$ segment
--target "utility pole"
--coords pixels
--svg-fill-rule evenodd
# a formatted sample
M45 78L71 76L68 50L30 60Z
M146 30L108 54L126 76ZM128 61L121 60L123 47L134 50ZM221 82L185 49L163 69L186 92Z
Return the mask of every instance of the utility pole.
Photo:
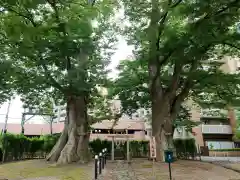
M11 98L8 103L7 112L5 117L5 121L3 131L1 131L5 134L7 131L7 126L9 113L11 104Z
M6 161L5 160L6 152L6 144L7 142L5 140L5 135L7 131L7 127L8 117L10 109L11 103L11 98L8 103L7 112L5 118L4 128L2 132L3 134L3 138L2 136L3 140L3 151L2 162Z

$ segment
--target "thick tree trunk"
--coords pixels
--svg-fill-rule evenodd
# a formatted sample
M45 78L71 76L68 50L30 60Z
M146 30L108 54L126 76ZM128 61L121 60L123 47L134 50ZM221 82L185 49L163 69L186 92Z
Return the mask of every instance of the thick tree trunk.
M156 142L157 155L156 160L159 161L163 161L164 159L164 151L168 149L174 149L173 140L173 135L172 120L170 119L169 112L169 108L170 108L166 100L160 100L159 98L158 104L155 98L155 103L152 104L152 134L155 138Z
M88 147L90 134L88 132L88 125L87 108L86 103L84 99L84 97L77 97L73 96L68 100L67 105L67 121L66 121L64 129L60 138L50 153L47 157L47 160L57 162L57 164L65 164L75 162L88 162L90 159L90 154L89 149Z

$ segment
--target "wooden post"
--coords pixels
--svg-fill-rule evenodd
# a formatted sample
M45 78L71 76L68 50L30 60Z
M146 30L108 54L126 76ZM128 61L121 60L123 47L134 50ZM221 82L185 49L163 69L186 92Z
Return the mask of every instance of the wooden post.
M111 158L113 162L114 160L114 136L112 136L112 155L111 153L112 157L113 158Z
M129 155L130 147L128 134L128 130L126 130L127 138L127 161L129 164L130 160L130 153Z

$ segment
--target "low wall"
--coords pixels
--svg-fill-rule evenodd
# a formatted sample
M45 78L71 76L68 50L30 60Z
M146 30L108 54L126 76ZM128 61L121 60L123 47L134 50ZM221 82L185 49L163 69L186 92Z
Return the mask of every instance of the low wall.
M211 150L210 152L209 150L209 156L216 157L240 157L240 151L215 151Z

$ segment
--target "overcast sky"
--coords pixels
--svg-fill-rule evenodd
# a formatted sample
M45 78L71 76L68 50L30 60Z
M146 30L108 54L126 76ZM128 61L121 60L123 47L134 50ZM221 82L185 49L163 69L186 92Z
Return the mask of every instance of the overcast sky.
M110 65L109 66L110 69L112 69L112 73L109 74L110 77L115 77L117 74L118 73L115 68L118 65L120 61L126 59L126 57L132 54L132 47L128 46L125 40L121 39L120 39L118 44L117 47L116 53L112 56L112 60ZM10 108L9 114L8 123L20 123L21 119L22 111L23 113L22 104L20 100L20 97L16 97L12 102ZM5 121L5 117L7 112L8 102L7 102L3 104L0 109L0 121L1 123ZM35 117L31 122L38 123L42 123L44 122L41 116L37 116L39 117Z

